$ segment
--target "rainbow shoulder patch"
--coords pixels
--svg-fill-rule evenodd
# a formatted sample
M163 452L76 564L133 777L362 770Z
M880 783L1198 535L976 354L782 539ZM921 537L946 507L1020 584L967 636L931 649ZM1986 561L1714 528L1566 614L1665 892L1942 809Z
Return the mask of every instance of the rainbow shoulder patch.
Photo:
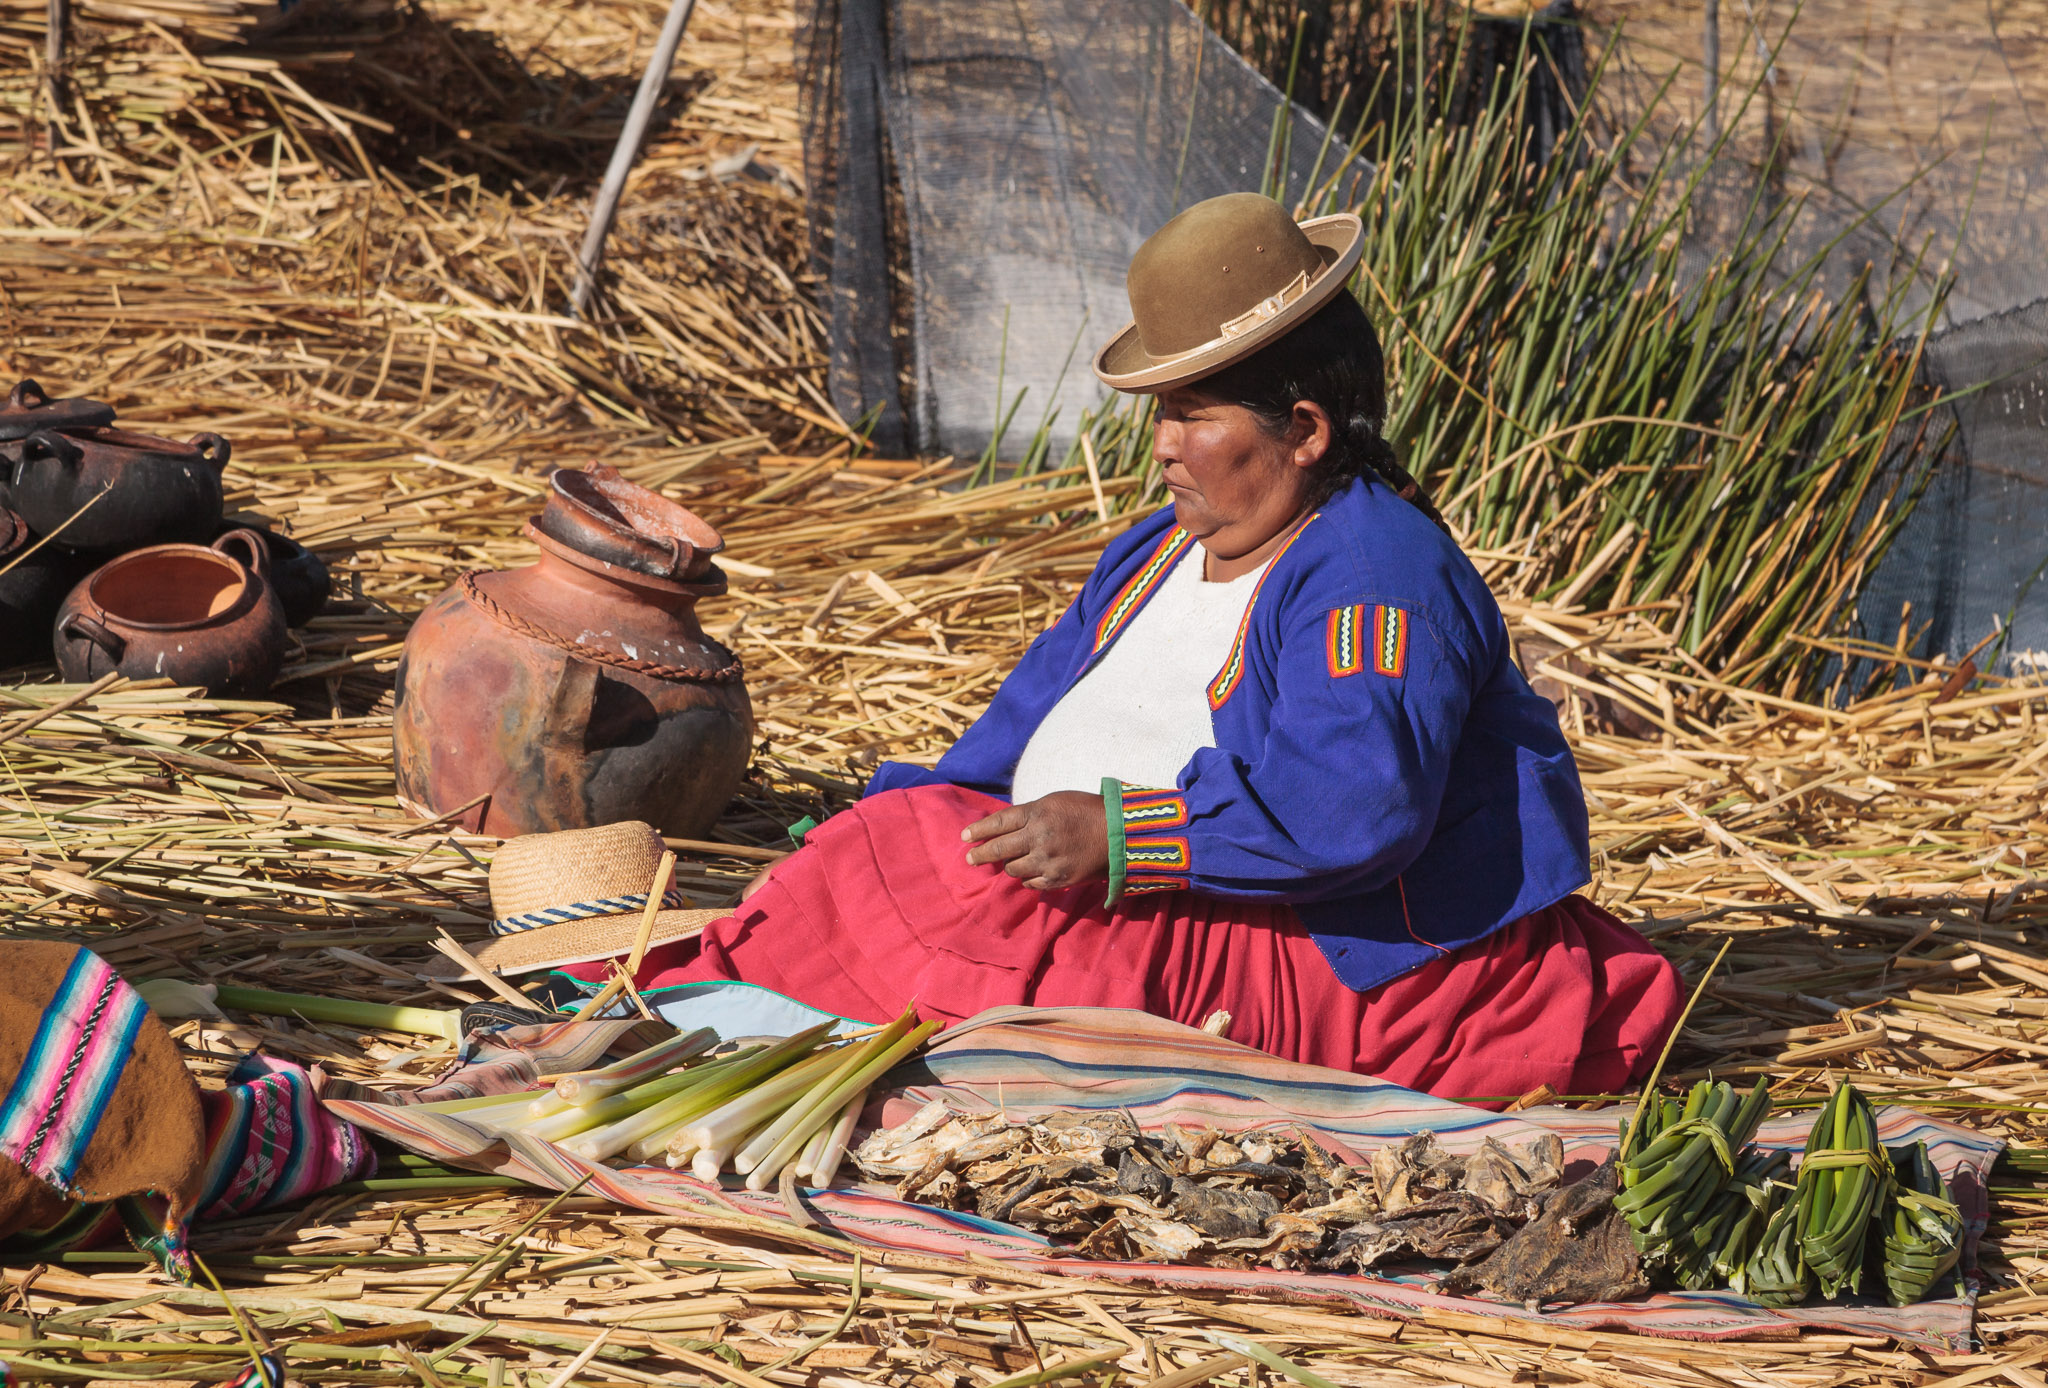
M1328 615L1326 650L1329 672L1333 678L1357 674L1364 668L1365 650L1365 605L1355 605L1332 610Z
M1404 676L1409 639L1409 616L1403 609L1387 606L1376 606L1373 627L1373 650L1374 668L1380 674L1396 678Z

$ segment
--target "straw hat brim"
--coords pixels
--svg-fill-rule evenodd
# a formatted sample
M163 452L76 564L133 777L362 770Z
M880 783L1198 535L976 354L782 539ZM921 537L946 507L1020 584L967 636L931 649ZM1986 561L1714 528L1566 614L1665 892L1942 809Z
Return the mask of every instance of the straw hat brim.
M1150 393L1188 384L1236 363L1293 330L1341 292L1362 257L1364 234L1362 219L1350 213L1305 220L1300 228L1322 258L1323 267L1298 298L1267 319L1232 337L1220 336L1186 352L1158 358L1145 352L1135 321L1127 324L1097 353L1093 365L1098 378L1116 390L1132 393Z
M583 919L494 938L470 952L480 964L501 974L515 975L557 966L628 955L638 935L642 917L637 913ZM716 909L667 909L657 912L649 940L650 946L694 938L706 925L733 913ZM462 967L449 958L438 957L419 971L426 977L443 980L464 977Z

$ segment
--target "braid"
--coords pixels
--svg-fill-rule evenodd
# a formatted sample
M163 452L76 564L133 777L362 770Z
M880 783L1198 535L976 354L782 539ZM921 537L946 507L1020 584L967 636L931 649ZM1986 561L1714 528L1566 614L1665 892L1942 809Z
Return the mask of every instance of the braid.
M1375 430L1372 440L1358 449L1372 472L1399 496L1413 505L1448 536L1452 534L1450 526L1422 486L1399 462L1392 448Z

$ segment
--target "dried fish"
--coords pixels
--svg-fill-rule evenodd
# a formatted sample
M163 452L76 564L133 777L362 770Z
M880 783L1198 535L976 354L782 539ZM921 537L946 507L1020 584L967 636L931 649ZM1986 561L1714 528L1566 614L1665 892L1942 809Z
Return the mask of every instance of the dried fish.
M852 1156L868 1178L893 1183L899 1195L1004 1221L1071 1244L1075 1254L1087 1257L1354 1272L1421 1260L1463 1265L1488 1258L1542 1211L1562 1185L1563 1145L1551 1134L1518 1148L1488 1138L1471 1154L1452 1153L1427 1131L1376 1150L1363 1168L1340 1163L1300 1126L1225 1135L1169 1124L1163 1133L1145 1133L1127 1113L1060 1111L1022 1122L991 1114L937 1113L928 1106L899 1128L874 1132Z
M1186 1223L1195 1226L1217 1243L1264 1237L1266 1220L1280 1212L1278 1201L1258 1189L1239 1189L1181 1178L1173 1182L1172 1213Z
M1611 1160L1585 1179L1555 1193L1541 1213L1482 1262L1454 1269L1445 1280L1446 1289L1464 1291L1484 1289L1502 1297L1531 1304L1622 1300L1650 1290L1626 1223L1614 1209L1615 1169Z

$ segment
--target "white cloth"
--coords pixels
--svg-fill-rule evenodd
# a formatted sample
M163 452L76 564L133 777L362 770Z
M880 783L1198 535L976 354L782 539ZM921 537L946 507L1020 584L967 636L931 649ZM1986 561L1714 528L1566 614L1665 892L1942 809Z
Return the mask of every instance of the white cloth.
M1205 550L1196 543L1176 565L1155 594L1128 623L1101 661L1057 702L1030 737L1013 776L1012 802L1021 804L1058 790L1098 791L1105 776L1134 786L1163 788L1176 786L1178 775L1198 749L1215 745L1207 688L1225 663L1247 603L1266 565L1227 583L1204 581Z

